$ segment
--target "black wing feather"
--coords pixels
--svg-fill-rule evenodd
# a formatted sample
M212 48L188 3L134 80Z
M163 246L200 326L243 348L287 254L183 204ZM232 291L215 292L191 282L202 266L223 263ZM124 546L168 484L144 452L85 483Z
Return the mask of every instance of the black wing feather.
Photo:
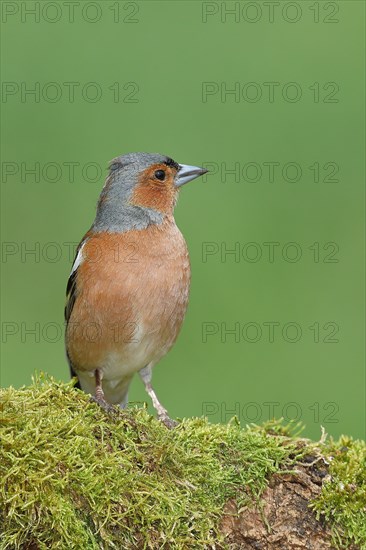
M64 315L66 323L66 331L69 322L74 305L76 300L77 294L77 281L78 267L70 274L68 281L66 291L66 302L64 311ZM67 359L69 364L70 374L71 378L78 377L74 370L71 360L68 353L67 346L66 347L66 351ZM73 264L74 265L79 252L82 245L84 244L85 240L83 240L79 245L76 252ZM81 389L79 381L74 387Z

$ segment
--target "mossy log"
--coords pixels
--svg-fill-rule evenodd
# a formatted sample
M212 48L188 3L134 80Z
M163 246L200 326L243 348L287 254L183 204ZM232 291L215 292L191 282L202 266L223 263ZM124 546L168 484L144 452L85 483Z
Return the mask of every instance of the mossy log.
M254 549L258 550L337 549L366 550L366 444L343 436L338 442L327 440L324 434L318 443L292 435L289 427L275 421L259 426L240 427L235 418L227 425L211 424L204 418L182 420L176 428L169 430L149 415L145 407L133 407L108 415L70 383L64 384L42 377L28 387L17 390L10 388L1 390L0 445L0 549L165 549Z

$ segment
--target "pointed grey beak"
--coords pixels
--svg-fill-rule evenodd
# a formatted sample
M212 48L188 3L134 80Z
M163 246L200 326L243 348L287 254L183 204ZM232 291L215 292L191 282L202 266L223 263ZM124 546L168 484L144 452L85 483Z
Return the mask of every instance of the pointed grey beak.
M192 180L208 172L207 169L195 166L180 164L179 167L175 182L175 187L179 187Z

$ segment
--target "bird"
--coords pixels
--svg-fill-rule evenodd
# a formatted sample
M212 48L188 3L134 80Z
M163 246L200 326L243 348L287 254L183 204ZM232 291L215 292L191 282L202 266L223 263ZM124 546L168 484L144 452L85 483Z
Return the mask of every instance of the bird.
M78 378L77 386L87 394L106 411L114 410L114 404L124 409L127 405L129 387L134 374L139 374L160 420L169 428L176 425L160 402L152 386L152 369L172 347L178 337L188 305L191 274L188 249L184 238L175 221L174 210L182 186L207 172L206 168L178 163L168 156L155 153L135 152L116 157L109 164L108 173L97 204L95 220L78 245L67 285L65 312L66 329L65 334L66 353L71 376Z

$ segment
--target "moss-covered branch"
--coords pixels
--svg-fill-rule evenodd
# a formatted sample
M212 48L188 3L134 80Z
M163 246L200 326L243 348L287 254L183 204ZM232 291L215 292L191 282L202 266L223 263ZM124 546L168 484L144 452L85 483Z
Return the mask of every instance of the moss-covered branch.
M307 440L291 437L287 429L274 422L262 427L241 428L234 420L228 425L211 425L204 419L183 420L175 430L168 430L141 408L131 408L109 417L71 384L61 384L42 378L29 387L18 390L11 388L1 390L0 506L1 550L19 548L46 549L84 548L88 549L111 548L256 548L259 540L272 536L271 548L277 548L275 538L280 539L275 527L282 494L287 507L298 508L294 495L305 501L307 505L294 516L295 526L302 514L303 532L315 533L319 544L316 549L337 547L366 549L366 448L364 443L343 438L338 442L311 443ZM249 525L254 525L254 534L250 532Z

